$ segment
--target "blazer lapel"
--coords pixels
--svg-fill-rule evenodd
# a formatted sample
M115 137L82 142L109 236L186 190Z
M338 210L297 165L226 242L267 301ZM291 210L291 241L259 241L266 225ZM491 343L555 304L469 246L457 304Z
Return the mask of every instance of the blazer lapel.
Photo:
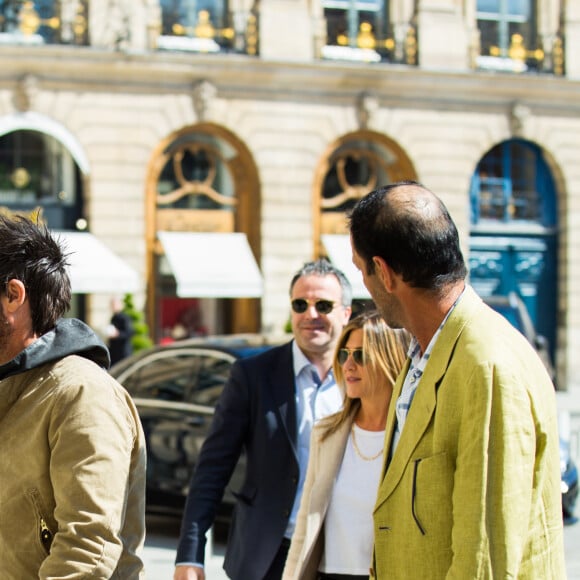
M432 352L416 392L396 449L387 467L378 492L376 508L386 500L398 484L420 441L431 422L436 407L437 391L447 368L457 341L465 325L471 317L475 302L479 300L471 288L467 289L444 326ZM389 454L396 420L395 410L396 402L400 394L410 364L409 360L397 380L387 420L387 434L384 453Z
M292 352L292 343L289 343L280 349L280 356L273 361L273 367L270 377L269 392L272 398L272 407L285 431L295 455L298 457L296 448L297 430L296 402L295 397L295 382Z
M330 499L330 494L332 486L340 468L343 458L350 430L354 417L351 415L339 428L336 432L331 435L318 447L319 451L317 459L317 473L321 480L321 489L324 489L325 483L327 486L326 490L327 506Z

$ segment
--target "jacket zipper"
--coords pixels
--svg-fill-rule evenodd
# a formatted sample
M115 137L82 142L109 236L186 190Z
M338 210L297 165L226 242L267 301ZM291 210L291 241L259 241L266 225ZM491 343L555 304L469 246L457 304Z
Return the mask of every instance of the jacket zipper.
M42 544L49 553L52 541L52 534L45 521L44 518L40 517L40 539Z

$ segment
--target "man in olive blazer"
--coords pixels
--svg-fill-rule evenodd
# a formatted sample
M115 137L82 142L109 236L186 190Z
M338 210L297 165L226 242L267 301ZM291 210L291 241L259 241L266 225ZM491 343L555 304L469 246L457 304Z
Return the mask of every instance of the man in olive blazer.
M375 511L375 565L378 578L477 578L565 578L564 562L559 553L562 540L562 525L557 427L553 387L545 368L524 337L501 316L486 306L468 287L446 323L431 354L415 396L399 442L379 489ZM395 405L392 405L387 422L386 449L391 448ZM394 389L393 400L401 393L402 375Z
M350 217L353 257L380 312L391 326L404 326L414 337L408 361L396 384L386 426L385 473L379 487L374 515L375 529L373 575L382 580L414 580L515 578L544 580L565 578L556 403L554 389L547 372L531 346L506 320L486 306L465 281L466 272L456 228L442 202L431 192L415 182L401 182L373 192L358 202Z

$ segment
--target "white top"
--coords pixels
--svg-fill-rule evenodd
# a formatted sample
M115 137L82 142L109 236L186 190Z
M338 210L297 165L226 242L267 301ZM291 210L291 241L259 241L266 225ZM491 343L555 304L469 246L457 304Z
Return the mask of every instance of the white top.
M373 542L373 522L372 513L375 505L377 492L383 464L381 451L384 445L385 431L366 431L353 424L358 451L364 456L375 459L370 460L361 458L354 448L351 433L348 439L342 463L334 484L331 497L324 524L325 544L324 553L318 570L325 573L356 575L368 575L371 562Z

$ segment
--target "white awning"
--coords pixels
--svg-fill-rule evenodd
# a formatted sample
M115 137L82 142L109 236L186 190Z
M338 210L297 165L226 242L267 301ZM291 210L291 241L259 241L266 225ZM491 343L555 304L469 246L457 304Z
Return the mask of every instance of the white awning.
M108 294L131 293L137 291L140 285L138 272L108 248L105 244L92 234L87 232L65 231L53 231L52 233L55 238L60 240L70 263L69 273L73 293L82 294L104 293Z
M330 260L333 264L343 272L352 285L353 293L353 297L359 299L371 299L370 295L363 282L362 274L354 265L352 261L352 252L349 235L322 235L321 238Z
M263 293L263 283L261 274L245 234L241 233L202 233L180 232L158 232L158 237L164 249L166 257L177 283L177 294L181 297L202 297L224 298L261 297Z

